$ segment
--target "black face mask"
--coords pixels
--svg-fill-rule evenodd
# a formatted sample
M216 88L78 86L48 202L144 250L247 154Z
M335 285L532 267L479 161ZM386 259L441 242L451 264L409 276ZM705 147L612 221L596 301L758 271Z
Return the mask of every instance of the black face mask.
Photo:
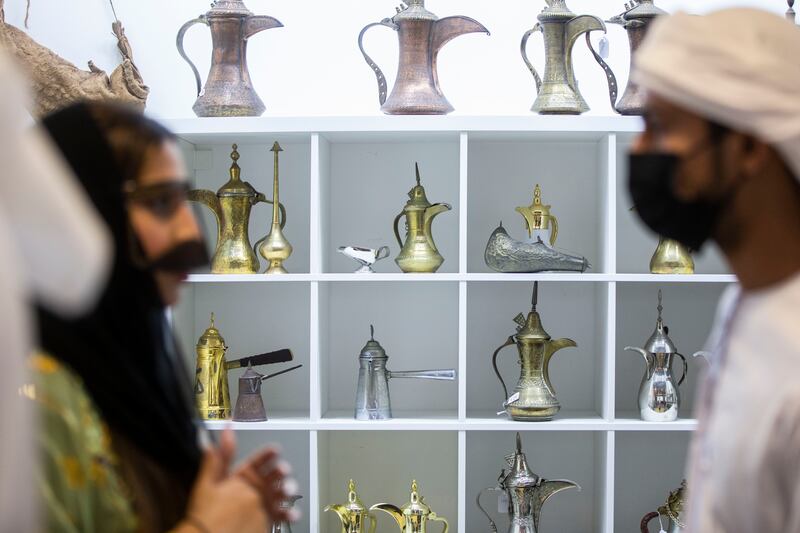
M700 250L704 244L712 235L729 195L717 200L701 200L686 202L675 197L673 185L681 161L690 159L709 146L705 143L688 156L680 157L674 154L656 152L637 154L629 154L628 187L637 213L646 226L663 237L675 240L694 250Z

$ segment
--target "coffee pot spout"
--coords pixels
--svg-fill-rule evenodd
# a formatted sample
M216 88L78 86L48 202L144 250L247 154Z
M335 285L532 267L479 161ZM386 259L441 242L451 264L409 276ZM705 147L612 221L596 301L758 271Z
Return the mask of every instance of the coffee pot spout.
M649 359L648 354L644 349L637 347L627 346L623 349L626 351L630 351L638 353L642 356L644 360L647 367L649 368L651 363Z
M489 30L479 22L472 18L464 16L451 16L437 20L433 29L431 44L431 52L435 56L445 44L457 37L470 33L483 33L490 34Z
M398 507L392 504L388 503L381 503L373 505L371 508L370 506L370 511L377 510L382 511L392 516L397 524L401 531L405 530L406 523L406 519L404 515L402 510Z
M259 15L253 15L248 18L245 24L243 33L245 39L246 39L262 31L270 29L283 27L283 24L278 20L271 16Z
M566 24L565 31L567 50L570 51L576 40L582 35L588 32L595 31L607 31L605 23L598 17L591 15L581 15L572 19Z
M537 492L535 500L533 504L536 510L534 513L534 531L539 531L539 521L541 514L541 509L546 501L555 494L571 488L576 488L581 491L580 485L568 480L542 480Z

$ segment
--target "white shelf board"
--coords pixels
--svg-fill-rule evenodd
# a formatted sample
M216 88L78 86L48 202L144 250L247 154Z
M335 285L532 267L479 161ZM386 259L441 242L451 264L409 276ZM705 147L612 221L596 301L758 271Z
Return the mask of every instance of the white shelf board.
M608 421L599 416L596 412L588 411L565 411L558 414L553 420L547 421L530 422L516 421L509 419L507 415L497 415L487 412L469 413L464 425L464 429L475 431L602 431L611 429Z
M270 117L230 117L162 119L162 123L187 142L213 144L237 140L241 143L262 142L269 136L279 136L290 141L309 142L311 133L320 133L330 140L344 142L401 141L406 138L419 141L419 133L450 134L456 141L460 132L471 132L470 140L495 140L502 141L544 138L559 139L599 139L611 132L634 133L642 131L642 120L638 117L608 116L550 116L532 114L528 116L434 116Z
M694 419L689 419L679 418L672 422L649 422L641 420L637 412L621 412L619 417L614 420L612 428L616 431L694 431L697 427L697 421Z
M306 431L312 428L307 413L299 412L282 412L268 412L267 415L269 419L263 422L235 422L231 420L205 421L206 428L210 430L222 430L230 426L234 430L250 430L271 431L285 430Z
M272 283L281 282L285 283L298 282L403 282L416 281L439 282L530 282L534 281L575 282L634 282L657 283L736 283L736 276L728 274L662 275L652 274L584 273L563 272L557 273L506 274L496 273L442 273L420 274L392 273L359 274L351 273L295 274L272 275L258 274L194 274L189 276L188 283Z

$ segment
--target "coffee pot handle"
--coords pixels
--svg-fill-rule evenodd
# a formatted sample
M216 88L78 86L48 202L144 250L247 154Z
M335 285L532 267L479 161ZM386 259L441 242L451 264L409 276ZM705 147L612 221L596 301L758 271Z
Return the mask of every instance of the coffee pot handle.
M616 110L618 91L618 83L616 77L610 67L593 47L590 37L591 32L587 32L585 36L588 48L589 48L593 56L605 73L609 89L609 94L611 106L614 111Z
M401 249L402 249L403 245L398 229L398 225L400 218L404 216L405 214L406 213L402 212L396 216L394 220L393 227L397 242Z
M649 528L648 526L650 521L659 516L659 512L650 512L643 517L640 524L640 529L641 533L649 533Z
M490 533L497 533L497 528L496 524L492 519L491 515L487 512L481 504L481 499L482 495L488 491L497 491L502 490L495 487L488 487L481 490L478 494L476 498L476 503L481 512L486 516L489 521L490 525Z
M428 520L432 521L436 521L443 522L443 528L442 533L447 533L449 529L449 523L447 519L443 517L439 517L435 512L431 512L428 516Z
M527 56L527 43L530 36L537 31L542 31L541 23L537 23L534 27L526 32L525 33L522 38L520 48L521 54L526 65L532 74L535 80L537 95L541 91L542 81L540 75Z
M187 30L194 25L200 23L208 25L208 22L204 14L199 17L191 20L185 23L180 29L176 38L176 45L180 56L188 63L192 70L195 77L197 89L197 95L200 96L202 89L202 83L199 72L184 50L184 37Z
M390 254L390 248L387 246L381 246L377 251L375 258L376 258L376 261L383 259L388 258Z
M688 364L686 358L681 354L676 352L677 357L678 356L682 359L683 365L683 372L678 384L679 387L684 381L687 375L688 368Z
M387 96L387 84L386 79L382 71L372 59L365 51L363 45L363 37L367 30L375 26L385 26L397 31L398 27L389 17L379 22L369 24L364 27L359 34L358 41L359 48L366 62L376 75L378 85L379 99L379 103L383 105Z
M505 403L509 398L507 387L497 366L497 358L501 350L516 343L513 335L508 337L508 338L504 344L497 348L493 355L492 360L492 364L495 372L497 376L501 383L504 390L504 398L503 402Z

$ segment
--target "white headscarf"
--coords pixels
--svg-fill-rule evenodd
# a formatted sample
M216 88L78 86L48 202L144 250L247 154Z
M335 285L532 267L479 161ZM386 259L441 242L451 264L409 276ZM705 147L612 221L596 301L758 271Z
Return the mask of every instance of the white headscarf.
M655 21L634 59L633 79L644 88L690 111L736 130L750 134L775 147L783 157L796 177L800 178L800 41L800 28L781 17L758 9L736 8L722 10L703 16L694 16L681 12Z
M27 381L25 369L26 359L33 347L33 315L30 306L34 298L53 310L63 313L75 313L92 304L105 282L111 255L111 240L107 230L46 135L40 129L28 127L31 120L25 109L27 103L25 85L7 55L0 48L0 336L3 346L0 356L0 474L0 531L37 531L32 473L37 449L33 442L35 427L31 402L22 399L18 393L20 386Z

